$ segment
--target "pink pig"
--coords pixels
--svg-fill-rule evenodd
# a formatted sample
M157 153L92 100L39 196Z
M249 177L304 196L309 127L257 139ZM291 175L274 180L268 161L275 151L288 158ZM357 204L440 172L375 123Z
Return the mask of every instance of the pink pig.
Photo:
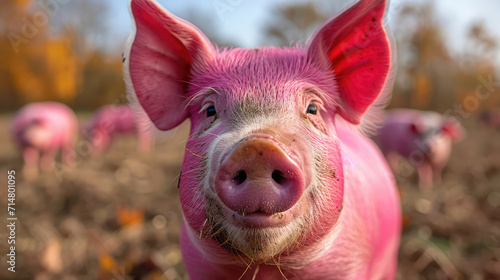
M189 117L191 124L179 185L179 192L184 217L181 238L182 253L190 279L394 279L396 271L400 229L400 206L393 176L382 154L371 141L352 127L368 117L385 101L392 79L391 45L383 25L386 2L381 0L362 0L326 22L304 46L283 48L265 47L250 49L216 49L194 25L171 14L152 0L132 0L130 9L136 26L125 50L124 73L131 101L138 101L156 127L161 130L173 129Z
M118 135L137 134L138 138L138 146L141 151L146 152L151 148L152 138L140 125L135 114L130 105L109 105L101 108L94 113L88 122L84 134L89 137L92 143L92 154L96 155L103 152L108 149L113 139Z
M78 123L75 115L71 109L64 105L56 102L42 102L27 104L18 111L11 121L11 132L23 155L24 161L24 170L27 177L32 178L38 174L38 165L40 165L41 169L46 171L54 168L55 158L58 151L62 150L62 164L69 164L74 158Z
M397 173L399 168L398 162L400 157L407 159L417 170L419 177L419 184L421 188L427 188L433 185L433 176L436 182L440 182L441 172L444 167L448 162L452 146L452 141L461 138L464 133L460 124L453 118L446 118L438 113L429 111L420 111L407 109L388 110L385 122L379 130L377 141L381 149L386 156L393 169Z

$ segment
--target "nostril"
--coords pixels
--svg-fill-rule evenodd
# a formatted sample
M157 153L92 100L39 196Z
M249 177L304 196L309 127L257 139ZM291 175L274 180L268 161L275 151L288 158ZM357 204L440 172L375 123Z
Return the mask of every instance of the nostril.
M296 205L303 196L308 180L301 168L302 162L298 155L288 155L278 142L271 138L255 137L245 140L221 158L219 169L214 173L210 173L210 179L213 184L213 189L223 205L241 216L250 216L254 214L256 220L269 218L270 215L286 211ZM252 220L254 217L244 217Z
M274 170L272 173L272 178L276 183L281 184L285 183L286 179L283 172L282 172L278 170Z
M235 173L235 177L232 180L235 184L239 185L243 183L246 179L247 178L247 174L243 170L239 170Z

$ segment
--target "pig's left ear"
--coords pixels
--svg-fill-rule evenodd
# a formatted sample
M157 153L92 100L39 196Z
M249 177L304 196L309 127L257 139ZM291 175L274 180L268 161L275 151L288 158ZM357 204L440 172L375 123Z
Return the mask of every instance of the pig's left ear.
M168 130L174 128L188 117L188 113L185 109L186 92L193 69L210 61L214 56L214 48L207 38L194 26L188 22L174 16L153 0L129 0L131 13L135 22L135 30L128 39L124 54L124 73L131 102L135 102L135 96L142 107L156 127L161 130Z
M319 28L309 41L308 58L326 68L334 74L340 96L337 110L343 118L354 124L359 124L367 110L377 99L383 90L391 68L391 49L389 40L383 25L383 18L386 7L386 0L361 0L340 14L330 19Z

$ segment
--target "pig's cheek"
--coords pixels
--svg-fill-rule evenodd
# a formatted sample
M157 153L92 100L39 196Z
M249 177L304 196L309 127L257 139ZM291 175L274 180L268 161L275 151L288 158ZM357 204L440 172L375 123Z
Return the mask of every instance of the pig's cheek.
M315 158L315 162L317 166L321 166L320 170L316 171L321 174L321 185L325 188L323 192L328 194L328 200L333 202L332 207L329 211L336 209L342 205L343 197L343 183L344 185L343 177L343 173L342 160L339 149L338 150L339 145L334 141L326 141L325 146L328 147L326 151L321 154L320 156ZM350 161L347 158L343 160Z
M179 191L180 200L183 213L186 221L192 229L196 232L200 232L206 219L205 210L205 202L202 196L199 195L199 191L197 191L195 187L190 187L189 185L193 184L192 178L182 178L186 183L180 186Z
M205 136L211 132L214 128L218 126L220 121L215 115L211 117L203 120L196 126L196 130L195 137L199 138Z
M306 116L307 120L311 123L314 128L325 134L327 134L327 129L325 124L321 117L322 116L317 115L307 114Z
M187 222L195 231L199 231L206 219L205 210L205 203L203 185L208 175L207 156L207 149L213 137L203 137L201 138L192 138L186 145L186 150L182 168L182 174L180 178L179 189L179 194L184 215Z

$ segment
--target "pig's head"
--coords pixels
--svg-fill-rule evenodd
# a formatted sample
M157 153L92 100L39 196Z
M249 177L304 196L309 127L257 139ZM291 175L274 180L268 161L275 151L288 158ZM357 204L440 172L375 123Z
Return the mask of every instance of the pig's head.
M49 147L53 137L53 133L51 129L51 126L49 122L43 119L34 119L27 125L25 129L22 133L21 140L26 146L31 146L43 150Z
M432 160L432 158L443 149L443 146L451 147L451 142L460 140L465 134L464 130L460 123L454 117L444 117L437 113L428 111L430 112L424 112L416 117L409 125L410 132L419 143L417 144L426 157Z
M91 133L92 152L91 155L94 156L98 155L108 149L111 143L110 135L107 133L103 131L98 129L94 129Z
M169 13L155 2L146 0L131 0L131 10L136 28L125 51L125 74L131 99L138 101L154 125L161 130L173 129L188 118L191 122L191 132L187 142L179 188L181 203L189 234L195 239L200 238L199 247L206 252L216 252L222 258L230 252L260 262L274 262L273 257L321 246L321 241L334 234L335 226L341 218L344 188L341 148L336 131L336 116L354 124L360 124L364 114L383 93L391 67L391 48L382 22L386 4L383 0L363 0L326 22L304 46L290 48L216 49L195 26Z
M442 133L445 134L453 140L458 141L465 137L465 131L461 124L454 118L452 117L445 117L442 122L441 129Z
M83 133L86 137L88 137L91 142L92 146L92 156L95 156L105 151L109 146L111 142L110 135L113 124L105 119L100 118L99 114L95 114L84 126Z

